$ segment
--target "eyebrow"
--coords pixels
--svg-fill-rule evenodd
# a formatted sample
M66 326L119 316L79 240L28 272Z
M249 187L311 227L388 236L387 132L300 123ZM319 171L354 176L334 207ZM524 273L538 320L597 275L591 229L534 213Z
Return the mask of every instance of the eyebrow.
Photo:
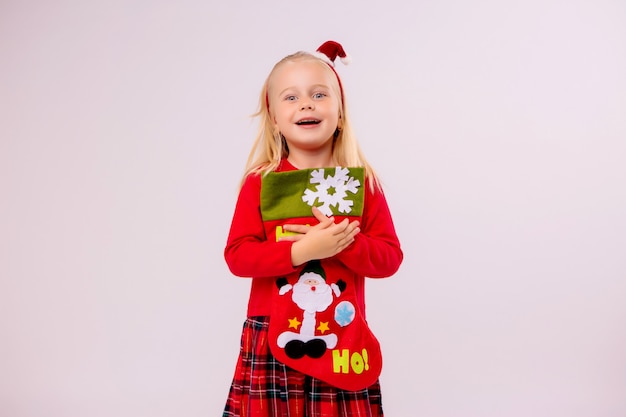
M331 90L330 86L329 86L325 84L315 84L311 86L312 89L321 88L323 88L330 91ZM291 86L290 86L281 91L278 95L281 96L286 92L292 89L297 89L297 87Z

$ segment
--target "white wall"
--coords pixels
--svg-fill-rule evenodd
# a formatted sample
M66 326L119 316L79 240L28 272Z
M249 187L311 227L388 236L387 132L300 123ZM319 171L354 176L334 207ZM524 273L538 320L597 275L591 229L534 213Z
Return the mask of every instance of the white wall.
M407 260L393 279L368 282L368 316L387 356L382 379L387 416L470 417L620 417L626 415L626 163L626 3L616 0L444 1L265 1L261 2L153 1L10 1L0 2L0 415L10 417L71 416L108 417L220 416L235 365L249 282L231 276L221 257L240 176L255 130L253 114L262 82L275 61L299 49L312 50L328 38L342 42L353 57L353 65L337 67L344 80L354 123L366 154L381 173Z

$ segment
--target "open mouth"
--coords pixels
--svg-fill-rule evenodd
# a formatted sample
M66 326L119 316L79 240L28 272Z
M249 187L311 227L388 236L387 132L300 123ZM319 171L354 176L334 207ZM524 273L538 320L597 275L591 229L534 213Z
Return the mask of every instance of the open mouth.
M296 125L302 126L303 125L316 125L320 123L321 121L317 119L304 119L297 122L296 121Z

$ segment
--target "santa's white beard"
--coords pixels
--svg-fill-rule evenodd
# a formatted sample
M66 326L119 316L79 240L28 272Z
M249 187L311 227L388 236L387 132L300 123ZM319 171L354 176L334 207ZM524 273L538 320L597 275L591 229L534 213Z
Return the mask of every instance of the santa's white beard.
M312 290L310 285L300 283L296 283L293 287L292 299L302 310L310 312L318 312L325 311L331 304L333 300L333 294L330 285L323 283L315 286L315 291Z

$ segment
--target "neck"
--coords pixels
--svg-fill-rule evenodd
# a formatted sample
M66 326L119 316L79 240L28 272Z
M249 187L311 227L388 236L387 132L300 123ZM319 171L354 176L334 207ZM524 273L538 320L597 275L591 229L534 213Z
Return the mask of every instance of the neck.
M331 167L336 165L336 162L333 157L331 152L318 152L296 151L290 153L287 159L293 166L299 169L304 169L326 167Z

